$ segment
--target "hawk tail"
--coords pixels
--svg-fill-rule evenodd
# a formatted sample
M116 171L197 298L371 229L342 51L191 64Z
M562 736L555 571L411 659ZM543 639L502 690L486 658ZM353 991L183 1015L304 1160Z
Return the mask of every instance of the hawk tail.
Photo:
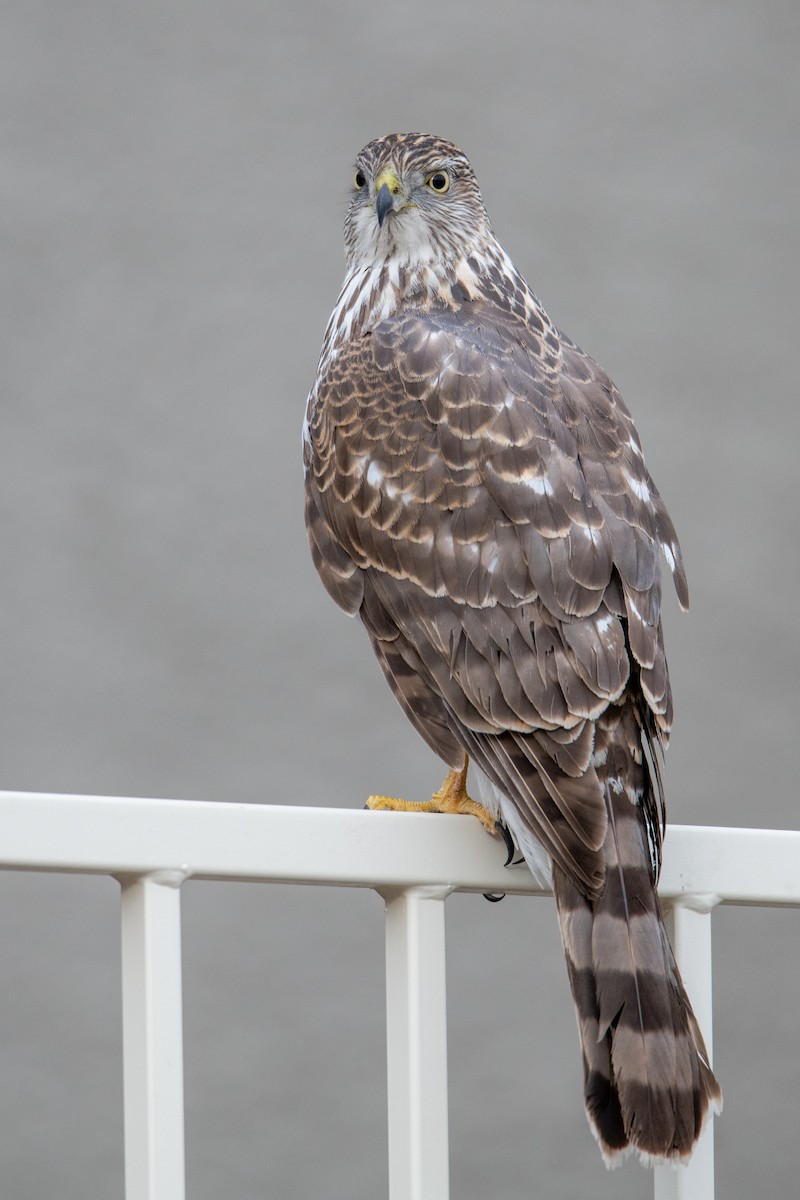
M631 1151L636 1151L644 1163L687 1161L710 1113L721 1109L721 1091L711 1069L703 1039L682 982L663 923L659 902L652 881L646 836L638 810L616 779L604 785L609 819L605 850L607 870L605 887L598 899L590 900L554 865L554 889L583 1053L585 1103L588 1119L607 1165L613 1166Z

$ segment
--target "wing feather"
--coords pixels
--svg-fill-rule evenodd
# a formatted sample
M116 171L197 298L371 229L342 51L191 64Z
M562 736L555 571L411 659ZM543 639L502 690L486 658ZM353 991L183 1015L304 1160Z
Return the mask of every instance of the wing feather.
M688 599L677 538L643 460L633 421L610 380L592 360L563 338L557 356L543 355L539 333L511 314L479 300L455 308L407 309L342 348L326 367L310 403L306 457L309 539L328 591L350 612L359 607L385 673L402 706L427 741L452 765L459 746L473 755L488 777L510 796L524 820L570 878L589 895L600 886L606 815L602 791L591 765L594 722L625 691L635 670L659 731L667 731L671 706L660 624L660 550L665 547L680 601Z

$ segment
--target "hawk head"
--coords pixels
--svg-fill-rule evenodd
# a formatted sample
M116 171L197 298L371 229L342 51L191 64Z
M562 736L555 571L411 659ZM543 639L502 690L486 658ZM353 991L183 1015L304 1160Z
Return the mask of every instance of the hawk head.
M493 235L472 168L467 158L453 143L433 135L412 133L388 135L368 143L355 160L350 204L345 221L345 246L349 268L366 267L392 261L399 267L452 262L479 251Z

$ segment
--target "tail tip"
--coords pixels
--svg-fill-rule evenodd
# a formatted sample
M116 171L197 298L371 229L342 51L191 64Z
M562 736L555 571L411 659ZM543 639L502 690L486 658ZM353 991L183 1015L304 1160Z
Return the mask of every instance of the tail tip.
M669 1166L675 1168L688 1165L712 1117L720 1115L723 1107L723 1097L718 1085L715 1090L707 1092L705 1108L690 1145L674 1145L665 1150L653 1148L652 1139L628 1130L623 1135L616 1122L612 1125L613 1133L601 1130L594 1114L587 1109L586 1114L590 1129L597 1143L605 1166L610 1170L615 1170L634 1154L643 1166L650 1168Z

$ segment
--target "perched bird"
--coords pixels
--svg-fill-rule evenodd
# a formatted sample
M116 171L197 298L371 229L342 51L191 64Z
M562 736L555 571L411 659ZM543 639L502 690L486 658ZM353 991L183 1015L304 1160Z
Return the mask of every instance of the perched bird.
M656 893L664 820L659 752L667 741L673 712L660 617L660 555L665 555L682 608L689 604L686 579L674 526L647 470L631 416L609 376L553 324L494 236L471 165L455 144L416 132L371 141L356 158L345 225L346 278L327 328L303 427L307 527L314 563L329 594L346 612L360 616L391 689L418 732L452 769L441 791L423 805L374 796L371 806L475 813L489 829L502 828L538 878L552 878L582 1047L587 1116L608 1165L632 1149L646 1162L686 1161L721 1093L668 942ZM468 762L479 799L466 794Z

